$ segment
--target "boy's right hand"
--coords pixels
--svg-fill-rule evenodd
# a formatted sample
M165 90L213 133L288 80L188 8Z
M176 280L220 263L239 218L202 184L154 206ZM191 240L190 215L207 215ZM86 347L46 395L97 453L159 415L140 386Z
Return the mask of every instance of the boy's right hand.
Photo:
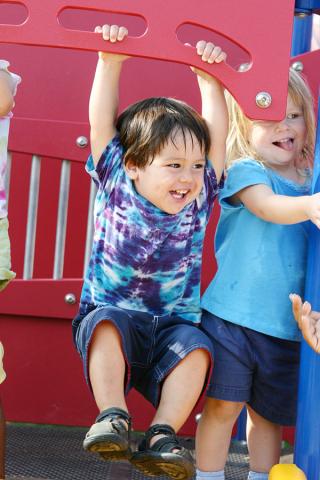
M102 34L103 39L108 42L113 43L120 42L124 40L128 35L128 31L126 27L115 25L110 25L106 24L102 26L95 26L95 33ZM108 60L116 62L122 62L130 56L119 54L114 54L109 52L99 51L99 58L103 60Z

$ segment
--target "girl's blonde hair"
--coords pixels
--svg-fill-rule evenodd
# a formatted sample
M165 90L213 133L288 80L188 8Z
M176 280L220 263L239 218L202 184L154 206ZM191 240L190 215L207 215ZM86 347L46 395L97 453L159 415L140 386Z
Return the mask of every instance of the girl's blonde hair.
M229 131L227 141L227 152L226 167L230 166L233 162L242 158L247 157L254 159L263 163L267 162L258 156L249 141L251 128L255 121L251 120L245 116L242 110L238 104L230 94L226 91L226 96L229 113ZM306 143L302 152L302 161L298 167L311 167L313 162L313 157L315 138L315 121L313 97L309 87L302 75L290 67L289 76L288 93L296 106L302 109L306 127Z

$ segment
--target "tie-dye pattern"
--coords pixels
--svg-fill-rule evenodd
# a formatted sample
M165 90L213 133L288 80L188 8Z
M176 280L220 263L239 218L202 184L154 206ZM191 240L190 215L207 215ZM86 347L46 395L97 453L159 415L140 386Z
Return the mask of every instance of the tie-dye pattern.
M11 111L6 117L0 117L0 219L7 217L7 206L6 202L5 181L7 162L7 150L9 129L10 119L12 116ZM9 63L4 60L0 60L0 70L4 70L10 74L13 80L14 90L13 95L15 95L17 86L21 81L21 79L19 76L8 71Z
M147 312L154 315L175 314L196 323L200 321L200 280L202 251L205 226L212 209L214 199L218 190L216 179L213 169L209 166L205 169L204 187L199 198L176 215L166 214L137 193L131 180L126 175L122 165L123 150L117 135L110 143L102 155L95 170L91 155L85 167L99 187L95 203L95 229L92 253L85 279L80 302L98 305L111 305L126 309Z

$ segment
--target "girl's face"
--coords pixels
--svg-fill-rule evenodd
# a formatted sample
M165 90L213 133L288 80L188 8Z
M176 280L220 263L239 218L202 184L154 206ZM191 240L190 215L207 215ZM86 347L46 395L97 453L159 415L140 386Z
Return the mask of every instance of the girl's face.
M281 172L291 167L295 167L296 163L300 158L306 141L306 126L302 108L295 105L290 96L288 94L286 116L281 122L275 122L257 121L252 123L249 140L253 148L261 159L272 168Z

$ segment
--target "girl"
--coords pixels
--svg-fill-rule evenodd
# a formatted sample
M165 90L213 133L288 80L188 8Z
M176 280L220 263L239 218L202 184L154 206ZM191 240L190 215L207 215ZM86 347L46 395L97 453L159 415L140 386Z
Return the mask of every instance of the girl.
M302 293L304 284L307 242L307 219L311 220L320 228L320 193L310 196L311 178L309 167L313 152L315 124L312 97L308 87L300 75L291 69L289 79L289 89L285 119L279 122L251 121L245 117L234 100L229 98L230 129L227 145L227 177L225 186L220 194L221 214L215 241L218 269L215 277L204 294L202 302L203 309L202 328L212 338L215 355L215 362L204 410L198 428L196 443L197 459L197 479L224 479L224 471L233 425L245 404L248 411L247 437L250 456L249 480L267 480L270 468L280 460L281 425L291 425L295 423L300 344L300 333L292 314L289 297L290 292Z
M11 279L15 277L15 273L11 271L10 246L8 231L7 211L5 189L5 178L7 158L7 150L9 126L10 119L12 115L10 110L14 107L14 102L13 98L16 92L17 85L21 80L19 76L8 71L9 63L4 60L0 60L0 290L3 290ZM5 476L4 455L5 457L5 423L0 401L0 478L4 480ZM0 341L0 384L5 378L5 374L2 361L3 357L3 347Z

